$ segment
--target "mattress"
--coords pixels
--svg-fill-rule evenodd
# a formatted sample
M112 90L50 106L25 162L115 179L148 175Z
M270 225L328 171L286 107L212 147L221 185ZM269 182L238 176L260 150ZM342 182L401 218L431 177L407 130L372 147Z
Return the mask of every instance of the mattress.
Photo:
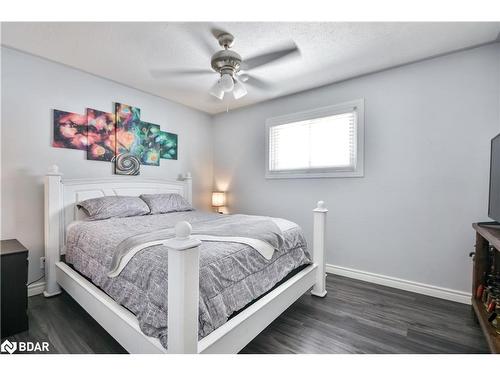
M143 250L135 255L117 277L111 278L107 276L117 247L120 243L131 236L175 226L177 222L183 220L193 223L216 219L220 214L193 211L151 215L93 221L84 221L73 223L66 231L66 261L116 301L137 316L142 333L159 339L163 346L167 348L168 252L164 245L153 246ZM199 339L203 338L222 325L233 315L270 290L293 271L310 263L310 258L302 230L297 226L290 225L283 233L283 246L275 251L271 259L266 259L253 248L245 244L228 242L201 242L200 251Z

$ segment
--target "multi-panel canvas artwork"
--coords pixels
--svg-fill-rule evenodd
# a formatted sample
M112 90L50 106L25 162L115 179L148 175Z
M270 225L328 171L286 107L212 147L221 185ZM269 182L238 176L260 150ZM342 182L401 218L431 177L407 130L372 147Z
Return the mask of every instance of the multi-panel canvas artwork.
M87 150L87 116L69 112L54 110L53 117L53 138L52 147L65 148L83 150Z
M87 159L91 160L112 161L115 154L115 113L108 113L92 109L87 109L88 140Z
M114 113L109 113L89 108L86 115L54 110L54 132L53 147L78 149L87 151L87 159L92 160L114 162L116 174L139 175L140 165L159 166L161 159L177 160L178 138L177 134L162 131L159 125L141 121L141 112L139 108L116 102Z

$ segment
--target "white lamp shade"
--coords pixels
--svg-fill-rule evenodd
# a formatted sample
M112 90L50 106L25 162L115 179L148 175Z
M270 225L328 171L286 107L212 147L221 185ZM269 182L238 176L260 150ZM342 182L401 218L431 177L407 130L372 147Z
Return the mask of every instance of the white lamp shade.
M224 96L224 92L225 93L220 86L219 81L217 81L212 87L209 91L210 94L214 96L220 100L222 100Z
M220 79L219 82L219 87L225 92L229 92L233 90L234 86L234 81L231 75L229 74L222 74Z
M235 99L238 99L246 95L247 93L247 91L244 85L238 80L236 80L234 86L233 91L233 95Z
M215 207L222 207L226 205L226 193L224 192L213 192L212 195L212 206Z

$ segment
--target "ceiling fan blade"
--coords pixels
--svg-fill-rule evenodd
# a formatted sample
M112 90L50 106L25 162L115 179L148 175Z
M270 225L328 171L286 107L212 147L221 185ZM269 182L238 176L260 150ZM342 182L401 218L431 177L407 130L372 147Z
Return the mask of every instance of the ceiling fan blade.
M241 65L241 70L248 70L253 69L286 57L293 57L296 55L300 55L300 50L293 41L290 45L281 48L274 51L265 53L260 55L245 59L244 60Z
M208 56L212 56L217 50L218 45L211 40L208 40L207 36L205 32L201 33L192 34L192 37L193 43L197 45L204 55Z
M241 71L237 74L237 76L238 80L244 83L245 82L247 82L250 76L248 74Z
M247 74L245 74L246 81L241 80L246 83L246 85L255 87L264 90L268 90L272 89L272 85L263 80Z
M183 75L200 75L213 74L216 72L206 69L150 69L150 73L153 78L165 78L178 76Z

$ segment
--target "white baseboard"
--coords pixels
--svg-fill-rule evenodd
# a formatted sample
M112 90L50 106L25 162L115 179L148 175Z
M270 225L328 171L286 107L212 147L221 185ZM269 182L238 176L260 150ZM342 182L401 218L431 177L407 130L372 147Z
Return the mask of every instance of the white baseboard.
M326 264L326 272L368 282L426 295L465 304L471 304L471 294L466 292L449 289L421 283L411 281L387 276L354 269L330 264ZM28 297L43 293L45 286L45 281L41 280L28 286Z
M372 283L412 292L448 300L465 304L471 304L471 293L444 288L416 282L383 275L368 272L330 264L326 264L326 272Z
M45 289L45 281L41 280L41 281L36 282L28 286L28 297L29 297L43 293L43 292Z

